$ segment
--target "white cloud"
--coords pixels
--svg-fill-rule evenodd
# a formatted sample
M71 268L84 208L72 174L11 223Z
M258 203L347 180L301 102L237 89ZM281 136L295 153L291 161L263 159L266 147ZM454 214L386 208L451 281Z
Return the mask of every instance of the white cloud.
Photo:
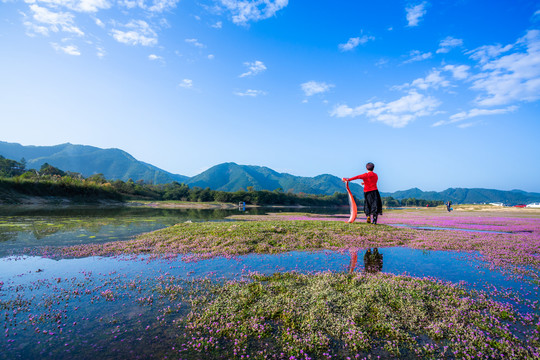
M464 45L463 44L463 40L461 39L457 39L450 36L448 36L448 37L442 40L439 44L439 49L435 52L438 53L447 53L453 48Z
M246 91L242 92L234 92L235 95L240 96L256 97L260 95L266 95L266 92L261 90L259 90L247 89Z
M389 60L385 58L382 58L378 60L375 64L375 66L379 67L383 67L385 65L389 63Z
M363 115L373 121L378 121L395 128L400 128L405 126L412 121L419 117L433 115L435 109L441 104L438 100L432 97L420 94L413 90L406 95L397 100L388 103L380 102L372 102L353 108L346 105L342 105L338 106L331 111L330 115L337 117L354 117Z
M487 47L479 48L482 53L480 57L477 50L473 51L471 57L479 60L482 65L480 73L476 75L471 88L482 92L475 100L480 106L497 106L514 102L533 101L540 99L540 30L529 30L525 36L520 39L514 44L503 47L491 48L491 52L483 52ZM511 49L515 50L509 53ZM502 54L506 55L496 57Z
M25 0L26 3L34 4L39 3L54 8L64 7L73 11L87 13L95 13L102 9L108 9L111 7L111 3L107 0Z
M100 27L101 28L105 28L105 25L100 19L96 18L95 21L96 25Z
M506 108L494 109L480 109L476 108L468 111L458 113L451 116L450 117L451 122L454 122L479 116L493 115L502 114L515 111L517 108L517 106L510 106Z
M214 54L210 54L206 57L210 60L212 60L216 57L215 56Z
M469 52L470 58L478 61L483 64L487 62L512 49L513 45L510 44L503 47L499 44L495 45L488 45L480 47Z
M399 90L410 88L416 88L422 90L426 90L430 88L437 89L441 87L447 87L451 86L450 82L443 76L441 75L441 71L435 69L431 69L433 70L424 78L418 78L409 83L399 86L392 87Z
M82 55L81 54L77 47L73 45L70 45L62 46L56 43L51 43L51 44L56 51L65 53L66 54L76 56Z
M152 12L162 12L176 7L176 4L180 1L178 0L154 0L151 6L150 6L146 9Z
M48 31L46 31L41 27L28 25L35 31L42 34L48 33L50 31L55 32L62 31L75 34L82 37L84 34L73 22L74 15L68 12L54 12L34 4L30 5L30 9L33 13L33 19L39 23L47 25Z
M96 49L97 50L96 55L99 57L97 58L102 58L104 57L106 53L105 54L105 49L102 49L104 48L98 46Z
M221 29L222 27L222 22L220 21L219 21L214 24L210 26L217 29Z
M101 9L107 9L111 7L111 4L106 0L82 0L78 1L69 1L73 4L70 8L76 11L85 12L95 13Z
M470 67L466 65L457 65L459 66L453 65L447 65L445 66L444 66L443 70L452 72L453 77L459 80L463 80L467 78L469 75L468 71Z
M157 34L145 21L141 20L133 20L124 26L131 30L125 31L114 29L111 32L114 39L121 43L132 45L136 45L151 46L157 44Z
M44 36L48 36L49 34L49 28L44 26L37 25L29 21L26 21L22 24L26 27L28 36L32 37L36 34L39 34Z
M362 37L358 37L350 38L349 39L346 44L339 44L338 46L341 51L349 51L357 47L358 45L367 43L370 40L374 40L375 38L370 36L364 35Z
M180 0L155 0L148 2L144 0L119 0L117 3L129 9L132 9L137 7L144 10L155 13L160 13L164 11L169 10L176 7L176 5Z
M231 13L233 23L240 25L245 25L251 21L257 21L269 18L275 15L277 11L281 10L288 5L288 0L219 0L222 6Z
M190 79L183 79L181 83L178 86L188 89L191 89L193 86L193 81Z
M410 58L407 60L403 62L405 63L409 63L418 61L422 61L428 59L432 57L432 53L431 52L423 53L418 50L412 50L409 54Z
M329 91L335 85L331 84L328 84L324 82L309 81L301 84L301 88L304 92L306 96L311 96L316 94L320 94Z
M410 5L406 7L406 17L408 22L408 26L412 27L414 26L418 26L418 24L421 19L425 14L427 10L426 9L427 4L428 3L424 2L423 3L416 5Z
M262 61L257 60L253 62L245 62L244 64L248 69L248 71L238 76L240 77L253 76L265 71L267 68Z
M151 54L148 56L149 60L154 61L158 60L162 60L164 59L160 56L153 54Z
M460 122L464 120L480 116L496 115L503 114L515 111L519 107L515 106L508 106L510 107L495 109L483 109L475 108L470 110L457 113L453 115L446 121L442 120L435 123L432 126L436 127L437 126L445 125ZM464 127L469 127L467 126L461 126Z
M206 46L198 41L197 39L185 39L185 43L186 42L196 47L201 48L205 48Z

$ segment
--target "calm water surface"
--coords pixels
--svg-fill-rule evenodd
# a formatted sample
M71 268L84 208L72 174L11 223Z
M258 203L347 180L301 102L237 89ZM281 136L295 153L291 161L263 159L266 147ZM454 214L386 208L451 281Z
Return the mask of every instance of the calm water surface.
M155 290L163 281L189 282L193 279L241 279L253 272L271 274L275 272L296 271L304 273L323 271L364 271L370 258L365 256L367 249L350 252L323 251L315 252L293 252L277 255L247 255L230 258L218 258L187 262L180 258L152 260L147 256L125 257L94 257L56 260L31 256L21 256L23 249L44 246L62 246L85 243L128 239L138 234L187 221L223 221L228 215L239 214L239 210L173 210L138 208L102 208L50 209L0 208L0 336L0 359L28 359L39 358L62 359L92 359L96 357L145 359L152 358L179 357L173 346L179 331L173 320L190 310L188 304L158 296ZM538 298L538 286L505 276L501 272L488 270L470 254L444 251L426 251L397 247L379 249L375 269L390 273L422 277L426 276L456 283L463 282L466 287L487 290L495 287L533 301ZM334 214L337 209L309 209L313 212ZM255 209L250 213L263 213L269 209ZM296 210L306 212L305 208Z

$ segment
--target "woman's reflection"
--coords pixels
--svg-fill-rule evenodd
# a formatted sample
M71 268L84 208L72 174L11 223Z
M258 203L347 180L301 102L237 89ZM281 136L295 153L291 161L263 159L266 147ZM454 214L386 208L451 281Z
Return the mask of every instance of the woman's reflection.
M378 248L374 248L372 252L370 248L367 250L364 256L364 271L370 273L376 273L381 271L383 266L383 255L379 253Z

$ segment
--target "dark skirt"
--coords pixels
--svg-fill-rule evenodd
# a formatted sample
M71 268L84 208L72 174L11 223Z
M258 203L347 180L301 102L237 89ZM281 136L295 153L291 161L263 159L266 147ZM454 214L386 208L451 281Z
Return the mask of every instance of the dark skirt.
M382 215L382 201L378 190L372 190L374 191L364 192L364 212L366 216L378 214L378 215Z

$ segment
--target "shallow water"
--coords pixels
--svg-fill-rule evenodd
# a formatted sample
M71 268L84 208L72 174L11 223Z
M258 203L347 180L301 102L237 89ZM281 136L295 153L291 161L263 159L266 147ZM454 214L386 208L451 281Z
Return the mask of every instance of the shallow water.
M304 273L324 271L363 271L365 249L350 253L346 251L291 252L277 255L262 255L252 254L228 258L222 257L201 260L196 255L167 259L152 259L148 256L93 257L73 259L53 259L31 256L8 256L8 254L21 254L25 248L44 246L61 246L129 239L138 234L187 221L222 221L226 216L241 213L237 210L171 210L139 208L101 209L92 208L35 210L29 209L0 209L0 330L0 359L35 358L66 359L92 359L98 356L115 359L178 358L177 337L182 331L173 321L189 311L189 304L159 296L155 289L165 282L181 283L188 287L192 279L242 279L254 272L268 274L277 272L296 271ZM511 303L524 313L530 310L526 305L540 298L538 286L514 277L510 278L501 271L486 269L478 253L420 250L398 247L377 249L382 256L382 272L434 278L455 283L463 283L466 288L490 291L496 299ZM253 213L295 211L334 214L336 209L273 209L249 210ZM515 301L514 294L527 301ZM446 230L469 230L450 228Z
M127 240L139 234L156 230L182 222L223 221L228 216L241 213L246 214L263 214L269 209L257 208L240 211L236 209L162 209L139 207L98 207L36 208L20 206L8 207L0 205L0 257L24 253L25 249L46 246L54 247ZM286 211L299 211L293 208ZM318 211L330 211L324 209Z
M295 271L304 273L324 271L364 271L364 250L356 250L357 264L353 252L320 251L316 252L292 252L276 255L262 255L252 254L230 258L222 257L186 262L180 258L151 260L148 256L124 257L96 257L56 260L38 257L9 257L0 259L0 303L8 304L12 301L18 305L0 311L0 323L6 331L0 341L0 359L39 358L69 359L75 357L84 359L99 356L110 358L155 358L176 357L177 338L183 330L174 326L174 319L189 311L189 305L180 301L175 302L160 296L153 290L161 283L188 281L195 279L241 279L253 272L268 274L278 272ZM456 283L463 282L465 287L483 290L495 288L522 294L531 301L538 298L538 288L506 277L501 273L484 269L470 254L445 251L425 251L398 247L377 249L382 256L382 272L422 277L427 276ZM527 308L519 304L514 304L524 312Z

